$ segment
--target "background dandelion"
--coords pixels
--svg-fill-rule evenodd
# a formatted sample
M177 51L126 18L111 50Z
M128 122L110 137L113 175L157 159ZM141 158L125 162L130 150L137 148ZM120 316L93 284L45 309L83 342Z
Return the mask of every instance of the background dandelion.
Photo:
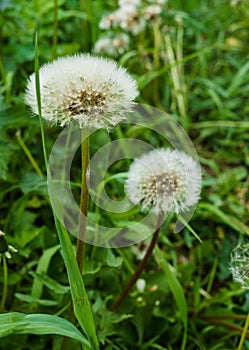
M125 186L126 193L131 202L141 206L141 211L146 211L151 210L158 214L161 212L166 213L173 212L178 214L181 211L187 211L191 206L195 205L199 198L201 185L201 176L199 167L195 161L189 156L183 152L179 152L175 150L167 149L161 149L159 150L154 150L142 156L134 161L130 168Z
M247 289L249 289L249 244L247 243L248 244L239 245L235 248L233 250L231 253L231 257L230 268L234 281L235 281L241 284L242 288ZM244 327L242 332L237 350L242 350L247 334L247 333L249 326L249 313L248 313Z
M235 248L233 250L231 254L230 268L234 281L235 281L241 284L242 288L244 288L248 289L249 287L249 244L242 244L244 245L239 245Z

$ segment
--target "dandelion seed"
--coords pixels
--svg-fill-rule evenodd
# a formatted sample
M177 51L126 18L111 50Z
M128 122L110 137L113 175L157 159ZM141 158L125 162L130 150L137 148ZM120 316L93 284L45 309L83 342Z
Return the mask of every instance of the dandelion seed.
M42 113L42 117L50 122L64 126L68 124L73 120L77 121L80 127L101 128L107 128L111 125L114 126L120 121L125 119L124 112L131 110L133 100L138 94L136 83L129 75L125 69L117 66L116 62L111 60L83 54L70 56L60 58L51 63L45 65L40 68L40 82ZM38 114L35 81L35 75L32 74L28 83L25 98L26 104L30 106L34 114Z
M133 204L140 205L142 211L146 211L151 210L156 213L161 213L174 212L178 214L181 211L186 211L192 206L196 204L199 198L201 185L201 174L197 163L189 156L183 152L179 152L175 150L167 149L161 149L152 151L135 160L131 166L128 175L125 185L125 190L128 197Z

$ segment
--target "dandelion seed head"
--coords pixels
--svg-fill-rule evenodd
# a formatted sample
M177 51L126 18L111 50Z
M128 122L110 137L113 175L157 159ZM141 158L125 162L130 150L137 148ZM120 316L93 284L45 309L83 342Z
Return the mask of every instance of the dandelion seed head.
M51 63L45 65L40 68L40 88L41 94L42 116L44 119L62 126L69 124L71 120L76 120L80 127L102 128L117 124L121 120L125 119L124 112L131 110L132 102L138 93L135 81L129 75L124 68L118 67L116 63L111 60L88 55L80 54L82 55L69 56L60 58ZM30 77L28 84L25 97L25 101L31 108L34 114L38 114L38 110L35 85L35 74Z
M189 156L183 152L179 152L175 150L167 149L162 149L158 150L154 150L137 159L135 159L129 170L127 179L125 185L125 190L128 197L133 204L140 205L142 211L152 210L156 213L163 212L163 213L172 212L178 213L187 210L197 202L200 194L201 180L201 176L199 168L196 162Z
M232 273L233 279L234 281L238 282L242 285L242 289L243 288L249 289L249 244L245 244L243 245L239 245L232 251L231 256L230 269Z
M161 15L162 9L160 5L151 5L147 6L144 10L144 16L146 20L152 20L156 18L160 13Z
M110 37L108 36L102 37L98 40L96 42L94 47L94 51L97 53L104 53L114 57L117 57L122 54L128 49L130 40L128 35L124 33L120 33L114 37Z

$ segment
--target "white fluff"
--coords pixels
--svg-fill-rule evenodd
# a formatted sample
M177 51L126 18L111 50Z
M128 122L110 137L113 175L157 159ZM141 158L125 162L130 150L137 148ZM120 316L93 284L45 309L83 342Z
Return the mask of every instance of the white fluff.
M66 125L73 119L77 121L80 127L104 128L111 125L115 125L124 118L124 112L131 108L132 101L138 94L136 83L130 76L124 68L118 67L115 61L108 59L92 56L88 54L80 54L78 55L62 57L41 67L39 72L40 76L41 106L42 104L42 117L51 122L58 123L62 126ZM34 114L38 114L38 110L35 83L35 74L32 74L29 79L26 92L25 99L26 104L30 106Z
M142 211L152 210L156 213L161 213L174 212L178 214L181 211L186 211L192 206L196 204L199 198L201 186L201 174L199 165L186 153L164 148L166 149L154 150L134 160L133 164L131 165L125 185L125 190L128 197L133 204L140 205Z

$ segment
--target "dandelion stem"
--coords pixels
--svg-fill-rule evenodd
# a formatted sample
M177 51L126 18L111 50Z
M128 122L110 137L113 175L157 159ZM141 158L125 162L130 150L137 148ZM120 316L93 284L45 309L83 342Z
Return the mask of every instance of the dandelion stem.
M249 325L249 312L246 319L246 320L240 340L237 350L242 350L243 345L245 340L247 336L247 333Z
M38 175L43 176L43 174L38 164L25 144L21 136L20 130L19 129L16 133L17 140L20 146L23 150L25 154L29 160L31 164L37 173Z
M157 228L154 233L151 241L149 246L148 246L147 250L143 259L125 287L116 300L111 306L110 310L117 310L136 282L140 275L144 269L152 254L154 248L157 242L160 230L160 228L161 216L160 214L158 221Z
M7 296L8 286L8 270L6 258L4 254L3 255L3 290L1 302L0 307L0 313L2 313L3 312L5 308L5 304Z
M82 131L81 159L82 171L82 176L80 206L79 226L78 237L77 245L76 258L81 273L83 268L84 252L85 242L84 243L86 232L86 222L88 210L88 199L87 176L87 171L89 164L89 141L88 130L83 128Z

